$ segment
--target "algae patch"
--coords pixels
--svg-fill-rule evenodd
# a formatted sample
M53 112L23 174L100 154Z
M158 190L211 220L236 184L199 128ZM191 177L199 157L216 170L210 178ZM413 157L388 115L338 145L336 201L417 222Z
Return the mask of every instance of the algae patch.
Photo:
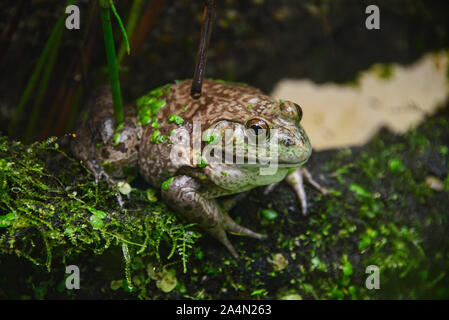
M138 99L137 98L136 104L138 108L139 124L142 125L147 125L152 121L152 117L156 115L158 111L166 105L166 100L161 100L164 96L168 95L170 91L169 84L166 85L162 86L151 91L146 94ZM154 129L154 123L153 126Z

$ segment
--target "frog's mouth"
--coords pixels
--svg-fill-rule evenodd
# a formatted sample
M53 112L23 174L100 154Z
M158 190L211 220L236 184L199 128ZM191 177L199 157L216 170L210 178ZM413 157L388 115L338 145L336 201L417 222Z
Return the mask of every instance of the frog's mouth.
M294 163L280 163L273 161L262 162L250 163L246 162L242 164L238 164L239 166L244 167L250 168L252 167L256 168L260 168L272 166L278 166L278 167L287 169L300 167L304 165L307 161L306 159L305 161Z
M291 162L281 161L279 162L280 159L276 158L264 157L266 158L254 158L244 157L244 162L242 163L235 163L238 165L242 167L250 168L252 167L257 168L277 166L281 168L289 169L291 168L295 168L299 167L303 165L308 161L309 157L304 158L300 161Z
M226 149L221 148L221 157L212 151L212 154L206 156L207 163L222 163L235 165L244 168L254 168L273 167L275 166L287 169L300 167L307 162L311 154L311 149L307 150L307 152L293 153L287 156L281 157L276 153L271 157L265 153L262 155L258 153L250 152L246 149L238 149L234 147L232 151L228 154L226 154ZM213 155L217 155L217 158Z

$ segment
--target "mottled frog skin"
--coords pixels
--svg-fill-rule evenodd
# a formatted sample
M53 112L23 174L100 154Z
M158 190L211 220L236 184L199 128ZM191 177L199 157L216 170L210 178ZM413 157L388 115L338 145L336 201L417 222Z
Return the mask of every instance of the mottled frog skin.
M227 212L234 202L228 199L220 206L217 198L241 193L262 185L273 185L287 177L286 181L293 186L301 201L304 214L306 209L305 195L302 182L304 178L321 191L325 192L302 166L310 157L312 149L308 138L300 123L302 115L301 107L291 102L276 101L255 88L248 86L204 79L201 97L196 100L190 97L191 79L158 88L139 99L135 104L125 107L125 117L123 126L115 131L111 92L104 88L88 106L89 116L81 123L76 132L77 137L72 144L72 152L78 158L84 161L97 179L103 174L110 182L125 177L126 168L138 169L143 178L153 186L161 189L162 195L167 204L186 220L197 224L203 229L223 243L236 258L238 255L226 235L227 231L262 239L267 236L252 231L235 223ZM201 134L209 130L223 134L225 128L244 132L258 133L261 128L269 132L278 129L277 141L279 167L274 175L261 175L259 170L261 165L256 163L251 165L231 163L198 163L198 156L194 161L193 142L182 144L177 143L176 133L181 131L193 134L194 122L201 125ZM184 150L189 157L183 157L181 161L172 161L171 153L175 146L182 154ZM246 157L250 157L248 150L244 150ZM202 148L208 143L203 141Z

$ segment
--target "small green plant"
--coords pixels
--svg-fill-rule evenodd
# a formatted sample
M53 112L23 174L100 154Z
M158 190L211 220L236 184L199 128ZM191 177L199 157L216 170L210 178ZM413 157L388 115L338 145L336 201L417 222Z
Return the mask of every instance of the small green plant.
M118 66L113 35L110 13L110 9L111 9L117 20L125 40L127 51L129 55L130 50L127 36L122 22L116 10L112 0L100 0L100 11L104 37L106 54L113 99L114 115L117 128L124 120L122 100L120 87Z

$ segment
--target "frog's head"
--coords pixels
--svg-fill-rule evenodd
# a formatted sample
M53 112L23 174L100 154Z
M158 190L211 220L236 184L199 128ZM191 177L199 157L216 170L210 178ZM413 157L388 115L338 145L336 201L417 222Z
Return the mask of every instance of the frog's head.
M245 128L248 135L257 135L262 128L261 134L266 136L266 148L274 150L277 154L277 161L280 166L289 167L297 167L302 165L307 162L312 152L312 148L308 137L305 131L301 125L302 115L302 109L298 104L287 101L274 102L263 111L260 116L252 117L246 121Z
M312 149L308 137L300 123L302 116L302 110L300 106L292 102L284 101L273 102L265 107L260 113L255 115L251 114L245 119L244 126L244 133L248 143L244 145L246 156L250 163L257 159L257 163L276 162L281 167L298 167L302 165L309 159Z
M221 105L222 114L227 115L226 120L222 117L212 124L207 131L209 136L212 131L223 143L225 148L232 146L233 154L235 163L243 167L258 167L275 162L282 168L292 168L302 166L309 158L312 151L311 145L306 133L300 123L302 118L302 109L298 104L286 101L275 101L269 97L260 93L257 89L251 88L258 91L244 93L254 94L239 98L240 108L236 108L235 99L231 104L233 110L226 110L226 102ZM245 158L243 164L238 162L238 156ZM225 130L234 132L231 137Z

